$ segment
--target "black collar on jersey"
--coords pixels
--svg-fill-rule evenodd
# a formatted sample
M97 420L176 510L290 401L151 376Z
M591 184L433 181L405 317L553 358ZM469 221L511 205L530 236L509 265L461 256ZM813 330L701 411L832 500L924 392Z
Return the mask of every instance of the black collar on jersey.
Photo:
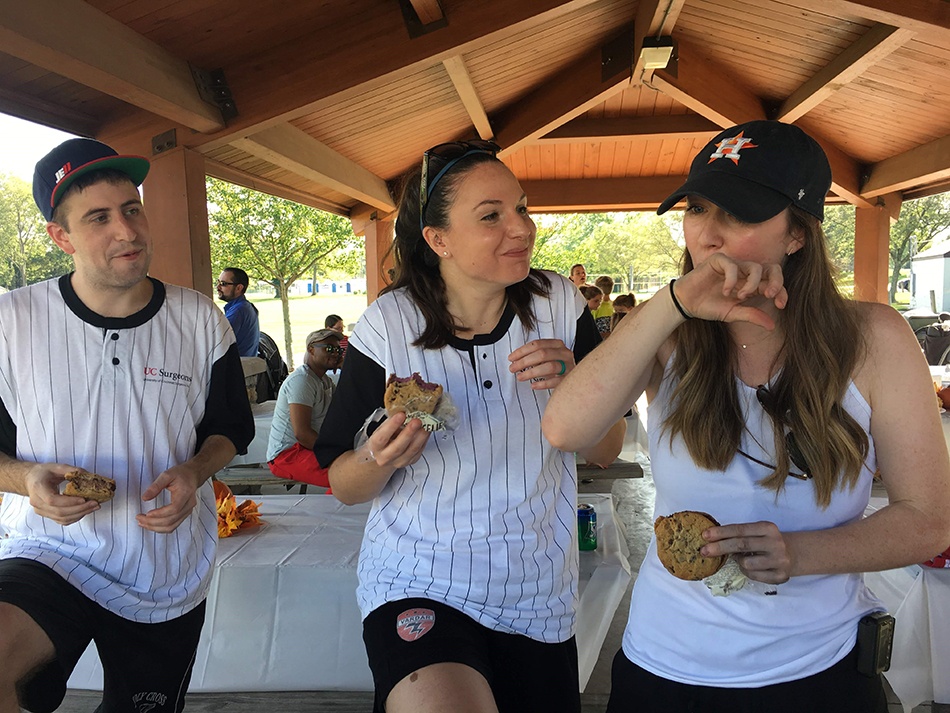
M163 304L165 297L165 288L163 283L151 277L147 277L153 285L153 294L148 304L141 310L129 316L120 318L103 316L90 310L78 297L72 287L70 278L73 272L59 278L59 287L64 300L68 308L81 320L93 326L105 329L131 329L145 324L155 316Z
M477 334L471 339L463 339L454 335L448 339L448 344L454 348L461 351L471 351L474 346L490 345L499 341L508 331L516 314L511 305L510 301L507 301L502 314L497 324L489 334Z

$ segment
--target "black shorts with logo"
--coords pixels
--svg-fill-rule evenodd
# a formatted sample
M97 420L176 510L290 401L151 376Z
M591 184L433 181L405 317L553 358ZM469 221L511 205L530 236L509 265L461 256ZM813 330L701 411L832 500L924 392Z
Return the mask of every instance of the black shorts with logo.
M68 678L91 640L95 640L104 673L103 699L98 713L178 713L182 711L205 613L205 602L188 613L170 621L151 624L130 621L110 612L85 596L48 567L28 559L17 558L0 560L0 600L23 610L43 629L54 645L57 657L17 687L21 706L34 713L55 712L64 697Z
M580 713L579 679L576 640L572 637L563 643L547 644L523 636L490 630L459 611L442 603L422 598L409 598L388 603L371 612L363 622L363 637L375 683L375 713L383 713L386 700L395 685L415 671L431 664L447 662L462 663L481 673L490 685L500 713L523 713L527 711L557 711L561 713Z

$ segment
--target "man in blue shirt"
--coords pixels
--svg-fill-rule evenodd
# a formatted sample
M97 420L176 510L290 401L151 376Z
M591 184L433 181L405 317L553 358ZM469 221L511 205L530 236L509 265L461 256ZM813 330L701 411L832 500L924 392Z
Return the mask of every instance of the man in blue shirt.
M240 268L228 267L221 272L216 285L218 296L225 304L224 312L234 332L240 357L258 357L260 332L257 308L245 298L245 293L249 284L249 278L246 272Z

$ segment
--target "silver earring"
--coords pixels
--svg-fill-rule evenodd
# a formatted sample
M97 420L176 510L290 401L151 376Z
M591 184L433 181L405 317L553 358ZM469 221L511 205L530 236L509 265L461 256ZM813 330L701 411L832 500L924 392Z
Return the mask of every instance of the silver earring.
M448 256L448 255L447 251L443 251L443 256Z

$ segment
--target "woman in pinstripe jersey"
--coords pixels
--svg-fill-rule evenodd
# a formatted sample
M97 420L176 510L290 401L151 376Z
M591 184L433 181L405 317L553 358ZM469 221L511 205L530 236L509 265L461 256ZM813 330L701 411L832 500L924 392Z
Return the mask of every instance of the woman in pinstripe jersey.
M562 277L529 268L536 233L524 194L511 172L494 157L498 147L487 142L461 142L432 148L403 191L394 245L395 281L368 309L354 330L338 390L315 448L320 463L329 463L334 494L345 503L373 501L360 558L358 598L364 618L364 637L376 685L376 711L579 711L574 620L577 573L575 454L556 451L540 432L540 419L550 394L573 364L600 342L592 317L577 289ZM426 433L418 420L396 414L385 421L354 451L354 435L382 401L387 375L407 376L414 372L442 385L458 407L460 424L451 432ZM585 457L596 462L612 462L622 445L623 421L619 421Z

